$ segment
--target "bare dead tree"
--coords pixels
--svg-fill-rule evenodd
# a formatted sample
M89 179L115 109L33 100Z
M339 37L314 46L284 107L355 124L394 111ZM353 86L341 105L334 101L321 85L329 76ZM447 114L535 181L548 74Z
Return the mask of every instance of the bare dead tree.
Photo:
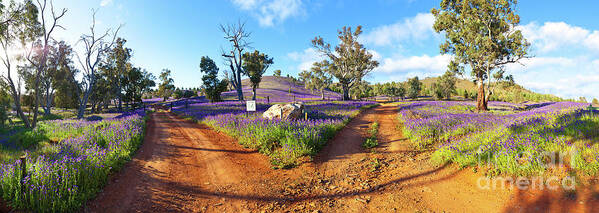
M120 25L116 30L108 29L102 34L97 34L96 29L96 20L95 18L97 10L92 10L92 23L89 34L83 34L80 38L79 42L83 43L84 47L83 53L76 54L77 57L83 71L83 78L81 83L83 88L83 95L80 95L79 107L77 117L80 119L84 117L84 114L90 94L92 93L97 76L96 72L98 64L102 61L102 58L106 52L110 50L114 44L119 30L121 27ZM83 56L79 55L83 54Z
M229 52L222 50L222 55L227 62L231 71L230 81L231 85L235 88L238 96L238 100L242 101L244 100L241 80L241 76L246 74L242 67L243 61L243 54L245 50L251 48L250 43L246 40L250 37L251 33L245 30L245 23L240 21L236 24L220 25L221 30L224 34L224 38L230 42L231 46Z
M36 126L39 112L38 111L42 92L40 90L41 75L47 68L47 57L49 50L49 43L52 39L51 35L57 27L63 29L65 28L58 24L58 20L66 15L67 9L63 8L60 13L56 13L54 9L53 2L50 0L49 5L50 8L47 8L48 4L48 0L36 0L40 12L39 14L41 27L40 30L40 37L38 41L32 42L27 55L26 58L36 70L34 77L35 79L33 88L35 100L31 125L32 129ZM50 9L51 20L46 20L47 9ZM39 51L38 59L37 60L31 55L35 51Z

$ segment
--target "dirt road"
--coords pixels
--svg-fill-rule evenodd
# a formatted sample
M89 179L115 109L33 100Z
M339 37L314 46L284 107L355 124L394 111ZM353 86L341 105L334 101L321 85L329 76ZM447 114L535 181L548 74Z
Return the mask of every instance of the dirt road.
M397 107L387 104L365 111L352 120L312 161L289 170L272 170L267 157L254 151L242 148L234 139L211 130L205 126L190 122L163 112L153 114L148 125L148 131L143 145L133 159L109 183L102 193L85 207L85 212L155 212L174 211L197 212L278 212L282 211L309 212L317 211L328 212L412 212L416 211L451 212L543 212L549 209L556 212L563 210L582 212L594 212L597 202L592 193L572 193L537 191L517 191L510 189L485 190L477 186L477 181L483 174L449 165L436 165L430 162L431 151L415 151L399 131L400 125L396 119ZM380 146L368 151L361 147L368 126L375 121L381 124L378 137Z

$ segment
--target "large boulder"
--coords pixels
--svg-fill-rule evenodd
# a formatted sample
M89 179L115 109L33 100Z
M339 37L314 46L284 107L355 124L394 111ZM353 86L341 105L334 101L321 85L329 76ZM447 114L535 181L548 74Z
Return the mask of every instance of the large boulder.
M263 113L263 118L270 120L275 119L277 119L288 120L302 118L301 117L304 111L304 104L300 102L296 102L298 103L285 104L287 105L276 104L272 106L267 110Z

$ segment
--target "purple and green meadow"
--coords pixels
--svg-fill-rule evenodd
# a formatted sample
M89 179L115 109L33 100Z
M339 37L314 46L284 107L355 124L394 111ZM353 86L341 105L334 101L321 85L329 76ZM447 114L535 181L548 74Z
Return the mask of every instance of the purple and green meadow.
M15 134L10 140L19 141L22 147L2 150L2 163L0 167L0 192L2 199L15 209L23 209L39 212L68 212L77 211L89 199L94 197L102 188L106 182L109 174L121 167L127 161L142 142L145 128L145 118L139 115L131 115L126 117L96 121L74 120L41 121L35 129ZM22 176L21 168L22 162L18 157L24 153L26 162L26 176Z
M588 104L568 102L554 102L524 106L499 102L490 102L491 112L476 113L472 102L452 102L432 101L430 102L414 102L400 103L399 119L404 123L403 133L419 148L436 148L432 158L441 163L454 162L464 166L476 165L480 163L491 164L497 171L512 174L540 174L546 170L549 156L557 154L568 157L565 162L572 168L583 172L595 174L599 171L599 146L596 142L599 138L599 112L587 109Z
M349 102L339 102L323 103L317 102L305 104L308 119L303 118L296 120L267 120L262 118L262 114L271 105L257 103L257 112L245 113L245 104L237 102L205 103L192 105L188 108L179 108L174 111L181 114L198 120L218 131L223 132L237 139L240 144L248 148L256 149L263 154L270 156L272 164L280 168L287 168L296 165L301 157L314 155L342 128L365 107L375 106L376 102L360 101L353 101Z

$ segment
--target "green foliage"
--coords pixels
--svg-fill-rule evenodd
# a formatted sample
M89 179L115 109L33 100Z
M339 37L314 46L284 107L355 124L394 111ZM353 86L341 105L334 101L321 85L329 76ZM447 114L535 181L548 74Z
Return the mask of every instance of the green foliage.
M127 73L131 69L131 65L129 62L132 56L132 49L124 47L126 40L122 38L117 38L114 48L109 51L108 52L104 62L99 68L102 73L106 78L106 85L109 92L105 94L109 96L108 98L114 97L118 99L118 109L122 111L123 93L122 88L125 84ZM134 99L133 97L129 97L129 99Z
M406 89L403 83L399 82L387 82L385 83L377 83L371 86L372 88L372 95L375 96L383 96L394 97L398 97L402 99L405 97L406 93Z
M173 93L175 88L174 84L174 80L170 77L171 73L171 71L167 69L163 69L161 73L160 74L159 79L161 82L159 86L158 85L158 90L157 92L158 96L163 98L163 100L166 100L171 97L172 93Z
M122 81L122 85L121 89L125 92L122 98L123 101L129 103L142 103L142 94L149 92L151 88L155 86L155 78L153 74L144 69L143 70L140 68L127 66L127 72Z
M207 56L201 57L200 68L200 72L205 73L202 77L203 84L202 88L207 98L212 102L216 102L221 100L220 96L222 92L226 91L227 87L228 81L224 80L218 80L218 72L219 70L214 61Z
M336 78L341 86L343 95L343 100L350 100L350 95L349 93L351 88L362 83L362 79L371 72L375 68L380 64L377 61L373 59L373 55L361 44L358 41L358 36L362 33L361 26L357 26L354 32L350 27L344 27L338 31L339 44L334 49L335 53L331 49L331 45L327 43L319 36L312 40L312 46L329 59L322 61L322 66L328 67L327 71Z
M379 125L378 122L374 122L370 127L368 131L369 137L368 136L362 145L365 148L369 149L378 146L378 142L377 137L379 129Z
M329 87L332 83L332 76L329 75L327 69L329 69L329 66L323 66L326 64L317 62L313 64L313 65L310 71L305 70L299 73L299 79L304 82L305 89L316 90L320 91L321 95L321 99L324 100L324 90Z
M8 89L4 83L4 81L0 81L0 129L5 129L7 120L8 121L9 117L9 113L11 105L11 98L7 90Z
M256 100L256 91L261 81L263 75L269 67L269 66L273 64L273 58L256 50L252 53L246 52L243 56L243 64L242 66L245 73L248 76L250 80L253 92L252 100Z
M432 86L432 88L434 92L434 97L437 99L450 99L452 95L456 93L456 78L454 73L447 71L444 75L437 79L437 83L436 81Z
M280 77L282 73L282 71L278 69L279 70L275 70L274 72L274 76Z
M599 105L599 100L596 98L594 98L592 102L592 104L597 105Z
M414 99L418 97L419 96L422 89L422 83L420 82L418 77L416 75L416 77L408 79L407 86L408 84L407 95L408 97L412 99Z
M579 98L578 102L583 103L588 103L587 99L584 97L579 97Z
M443 32L446 38L445 43L440 45L441 52L453 54L452 60L448 67L450 71L461 73L465 70L464 66L470 66L472 76L478 81L478 110L487 110L487 102L491 94L490 87L490 79L493 75L493 71L500 70L507 64L514 63L527 56L530 45L517 28L521 18L515 12L516 0L494 0L484 1L462 0L442 0L439 9L435 8L430 12L435 16L434 31ZM485 79L488 82L485 89Z

